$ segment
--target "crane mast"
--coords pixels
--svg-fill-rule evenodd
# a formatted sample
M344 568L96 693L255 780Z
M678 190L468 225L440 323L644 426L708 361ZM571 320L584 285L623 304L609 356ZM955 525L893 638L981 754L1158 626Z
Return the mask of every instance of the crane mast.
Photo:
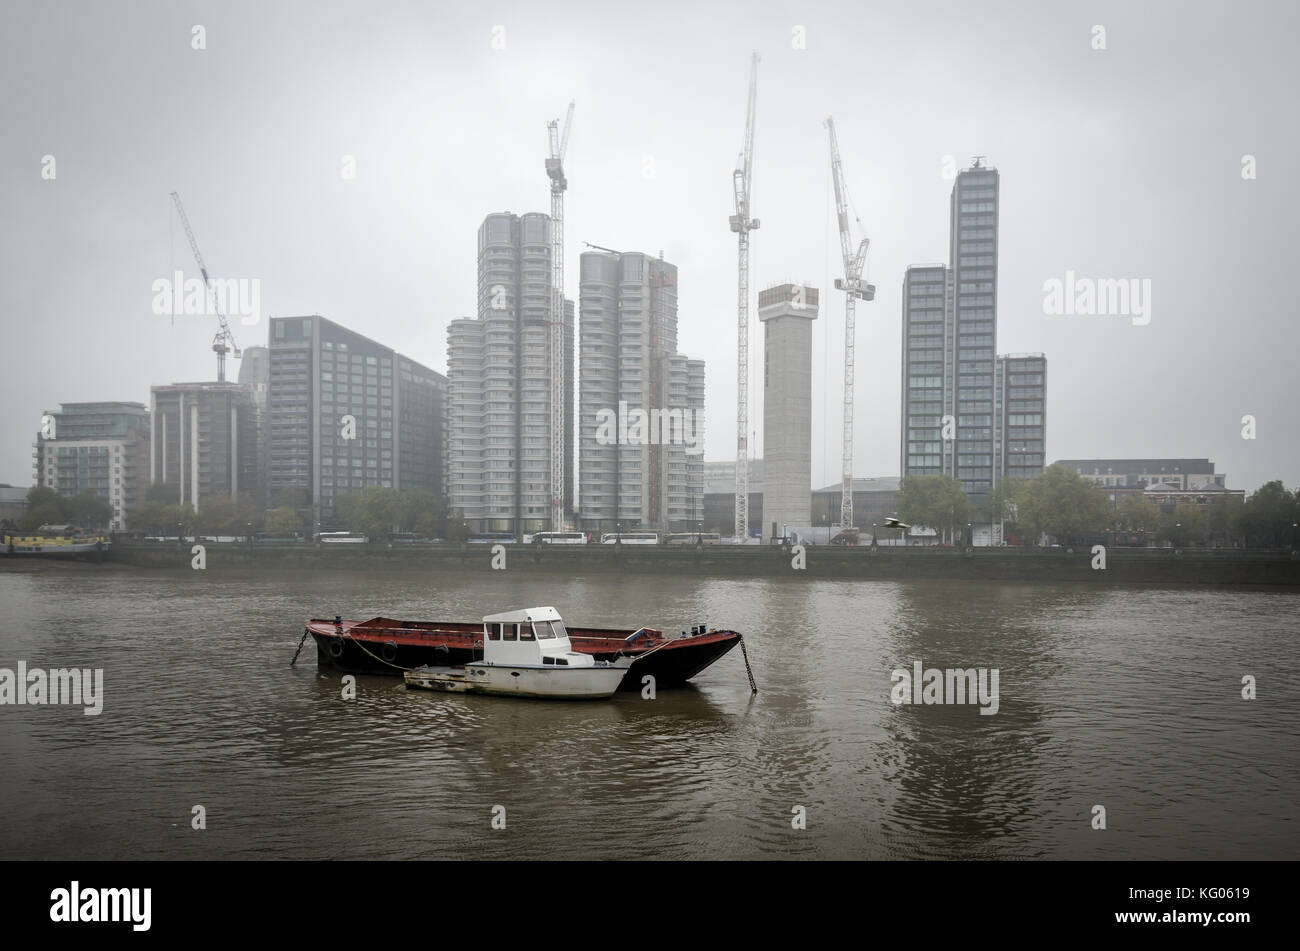
M570 101L562 130L558 119L548 122L549 156L544 164L550 183L551 205L551 246L552 300L550 330L550 398L551 414L550 466L551 498L550 527L552 531L562 531L566 528L564 507L566 475L565 442L565 398L564 332L565 324L564 301L564 194L568 187L563 165L575 104Z
M756 106L756 80L759 55L755 50L752 54L748 96L744 150L739 160L739 167L733 173L735 213L729 217L730 229L738 234L737 407L737 440L735 494L735 535L741 544L748 539L748 352L750 231L760 228L760 220L750 217L752 180L753 141Z
M845 320L841 505L840 528L853 528L853 501L852 490L855 348L855 305L858 298L869 301L874 299L875 286L862 279L869 240L864 235L855 252L853 248L849 210L850 205L847 187L844 181L841 158L833 118L827 117L825 124L829 133L832 174L836 202L838 226L845 277L834 280L835 288L846 291Z
M173 191L170 195L174 202L197 264L220 324L220 329L213 340L212 349L217 355L218 382L225 382L225 364L226 354L231 351L236 358L241 357L241 351L236 342L226 318L222 312L217 294L211 284L209 274L178 192Z

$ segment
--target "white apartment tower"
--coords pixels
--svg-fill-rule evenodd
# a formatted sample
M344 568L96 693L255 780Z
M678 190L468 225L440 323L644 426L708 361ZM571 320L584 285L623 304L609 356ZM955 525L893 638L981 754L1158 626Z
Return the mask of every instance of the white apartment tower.
M580 266L579 521L582 528L594 531L641 528L661 531L692 530L703 517L703 448L704 362L677 353L678 272L676 266L647 254L597 251L582 254Z
M549 529L550 447L552 438L564 438L566 459L573 459L573 348L573 304L566 299L563 313L566 378L565 433L550 432L550 323L552 319L550 217L540 213L516 215L507 212L488 215L478 231L478 317L453 320L448 327L448 485L451 510L466 521L471 531L525 533ZM565 478L565 515L573 511L572 478Z

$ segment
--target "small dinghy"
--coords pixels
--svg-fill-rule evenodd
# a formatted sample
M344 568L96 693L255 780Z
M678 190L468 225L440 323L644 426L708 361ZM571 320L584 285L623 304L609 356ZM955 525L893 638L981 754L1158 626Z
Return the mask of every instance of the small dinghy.
M573 650L568 633L555 607L537 607L483 617L482 659L452 666L423 666L404 673L407 688L429 690L557 699L606 699L616 692L629 669L627 663L616 665Z

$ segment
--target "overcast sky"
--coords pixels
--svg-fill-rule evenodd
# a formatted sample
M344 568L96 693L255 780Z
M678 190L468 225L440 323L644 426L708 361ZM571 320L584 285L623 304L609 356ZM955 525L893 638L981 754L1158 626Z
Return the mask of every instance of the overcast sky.
M707 459L734 458L736 238L728 229L732 171L742 144L749 51L760 50L754 189L753 287L800 279L828 288L840 266L823 117L834 114L849 188L871 245L867 276L879 287L875 301L858 305L856 475L899 474L900 288L908 264L947 261L949 190L943 159L982 155L1002 173L998 352L1044 351L1049 359L1047 458L1209 456L1234 487L1250 489L1273 477L1300 484L1300 428L1295 411L1299 335L1295 287L1300 149L1295 118L1297 7L1292 3L620 3L262 2L7 2L0 34L0 309L3 318L0 483L31 484L31 445L43 412L70 401L125 400L147 403L150 384L215 378L214 319L153 315L151 282L194 266L168 192L179 190L213 275L261 280L263 322L234 328L239 344L266 343L266 315L320 314L444 371L447 322L475 312L477 227L489 211L549 211L545 124L577 100L567 160L567 294L576 298L580 242L663 254L680 268L679 348L707 361ZM814 484L838 482L844 301L831 290L814 329ZM1069 270L1082 277L1151 279L1151 321L1044 314L1044 282ZM752 370L751 427L761 432L761 376ZM753 365L762 367L761 326L751 325ZM1258 439L1240 438L1245 414L1257 417ZM1257 179L1242 180L1242 155L1256 156ZM193 25L206 28L206 50L191 49ZM43 156L55 156L57 178L42 179ZM355 156L356 179L341 177L343 156ZM1106 50L1093 50L1095 25L1104 26Z

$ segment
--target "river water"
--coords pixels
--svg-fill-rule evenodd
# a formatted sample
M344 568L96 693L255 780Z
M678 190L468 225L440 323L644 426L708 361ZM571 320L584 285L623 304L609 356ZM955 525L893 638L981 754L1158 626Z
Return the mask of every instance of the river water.
M14 562L0 569L0 668L103 668L103 710L93 717L72 706L0 706L0 859L259 858L1300 858L1300 688L1296 676L1300 591L932 581L888 582L592 576L561 579L505 571L433 575L341 570L240 574ZM355 699L343 699L339 674L317 672L311 642L295 668L288 666L308 616L462 620L539 603L555 605L571 625L682 630L700 622L744 632L760 693L751 697L740 651L734 650L684 688L584 704L408 692L398 678L358 677ZM999 672L997 713L981 716L979 704L893 704L891 671L924 668L985 668ZM1242 699L1242 677L1256 678L1257 700ZM1105 809L1105 829L1093 829L1096 805ZM202 806L207 828L192 828L196 806Z

